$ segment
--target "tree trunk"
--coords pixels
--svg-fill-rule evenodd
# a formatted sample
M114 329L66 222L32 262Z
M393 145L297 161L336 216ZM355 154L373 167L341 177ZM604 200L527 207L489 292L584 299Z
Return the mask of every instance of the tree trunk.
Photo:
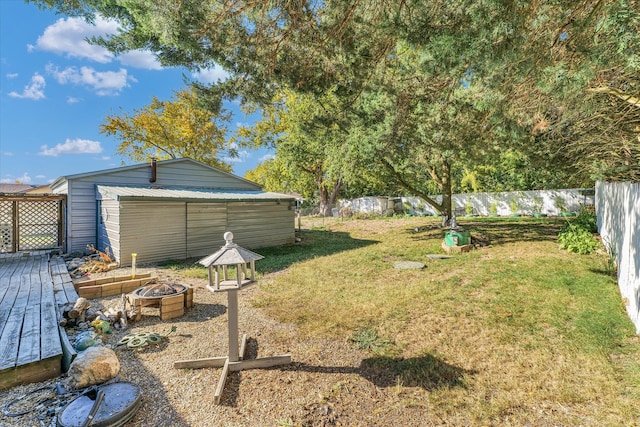
M452 191L451 172L451 168L450 164L445 160L442 165L441 184L442 199L440 213L442 214L443 226L446 226L450 220L453 216L452 207Z
M325 216L331 216L331 211L332 207L329 202L329 194L327 190L322 186L320 186L319 189L320 200L319 211L320 215Z
M427 194L414 186L405 179L403 175L396 170L386 159L382 158L381 160L388 170L392 172L402 187L408 190L415 195L420 197L437 210L442 216L443 226L447 225L452 216L452 193L451 166L448 161L442 160L440 171L430 167L428 171L434 181L440 190L442 195L442 201L439 203Z
M319 186L320 202L319 213L324 216L332 216L332 210L335 206L338 195L341 188L341 182L339 179L333 186L330 193L323 183Z

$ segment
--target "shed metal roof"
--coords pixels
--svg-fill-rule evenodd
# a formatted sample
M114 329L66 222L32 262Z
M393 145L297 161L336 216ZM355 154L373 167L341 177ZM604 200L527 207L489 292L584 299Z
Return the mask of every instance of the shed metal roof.
M224 200L243 201L270 200L294 200L295 196L279 193L254 190L227 190L207 188L198 188L168 187L158 188L139 186L119 186L97 185L98 198L108 198L118 200L159 200L170 199L193 200L216 200L220 201Z

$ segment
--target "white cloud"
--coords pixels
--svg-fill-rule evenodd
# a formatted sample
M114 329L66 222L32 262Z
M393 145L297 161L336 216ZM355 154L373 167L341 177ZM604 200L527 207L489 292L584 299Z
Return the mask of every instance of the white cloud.
M118 29L117 23L113 21L108 21L100 17L96 18L95 25L91 25L80 18L73 18L60 19L45 29L44 33L38 37L35 47L32 45L28 46L30 52L36 49L52 52L70 57L84 58L103 63L108 63L112 61L115 56L105 48L88 43L85 38L96 36L102 36L116 33Z
M57 157L58 155L65 154L97 154L103 151L100 142L96 141L87 140L76 138L78 139L68 139L63 143L50 148L46 145L41 146L41 150L39 154L45 156Z
M13 156L14 154L13 152L5 151L3 151L2 154L4 156Z
M134 77L129 76L127 70L122 68L118 72L110 71L100 72L90 67L83 66L79 69L75 67L71 67L61 70L49 64L46 68L49 73L54 76L57 82L64 85L68 83L87 86L94 90L96 94L101 96L110 95L116 95L124 88L129 86L128 81L136 81Z
M68 96L67 99L67 103L70 104L74 104L80 102L80 99L70 96Z
M0 183L9 184L13 184L18 182L24 184L29 184L32 182L32 178L30 177L28 173L24 173L22 176L18 177L11 177L0 179Z
M231 157L227 156L222 159L224 162L231 163L243 163L251 156L249 152L245 150L241 151L237 152L238 157Z
M259 163L261 163L269 160L273 160L277 157L273 154L266 154L259 159Z
M26 85L22 93L12 92L9 93L9 96L16 98L20 98L37 100L40 99L45 98L44 91L44 87L46 86L46 82L44 77L37 73L35 73L31 79L30 84Z
M117 58L121 64L134 67L143 69L156 70L160 70L163 68L159 61L155 57L151 52L147 51L139 50L135 50L137 51L132 51L121 54Z
M8 79L12 79L18 77L19 74L17 73L7 73L6 76Z
M216 65L214 67L202 70L198 72L192 73L193 78L197 80L202 83L210 84L227 78L230 75L220 67Z
M95 20L95 25L90 24L79 18L70 18L60 19L45 29L42 35L38 37L35 45L28 45L28 51L40 50L51 52L68 57L86 59L105 64L117 60L124 65L145 69L158 70L163 68L151 52L140 50L123 53L117 57L106 48L88 43L87 38L105 36L118 33L119 27L115 21L107 20L99 16Z

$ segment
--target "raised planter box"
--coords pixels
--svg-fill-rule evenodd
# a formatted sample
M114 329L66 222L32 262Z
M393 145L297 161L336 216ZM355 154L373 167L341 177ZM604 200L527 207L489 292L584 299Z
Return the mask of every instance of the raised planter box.
M151 281L157 279L157 277L151 277L150 273L137 275L133 280L130 275L126 276L119 276L107 277L98 279L75 282L74 286L79 296L90 299L118 295L131 292Z

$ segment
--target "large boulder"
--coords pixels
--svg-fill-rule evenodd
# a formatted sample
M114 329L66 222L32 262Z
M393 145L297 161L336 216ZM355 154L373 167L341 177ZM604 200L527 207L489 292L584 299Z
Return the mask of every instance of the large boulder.
M115 352L108 348L100 346L96 347L89 347L77 356L70 366L68 373L67 386L73 389L78 389L93 385L100 384L114 378L118 373L120 369L120 364Z

